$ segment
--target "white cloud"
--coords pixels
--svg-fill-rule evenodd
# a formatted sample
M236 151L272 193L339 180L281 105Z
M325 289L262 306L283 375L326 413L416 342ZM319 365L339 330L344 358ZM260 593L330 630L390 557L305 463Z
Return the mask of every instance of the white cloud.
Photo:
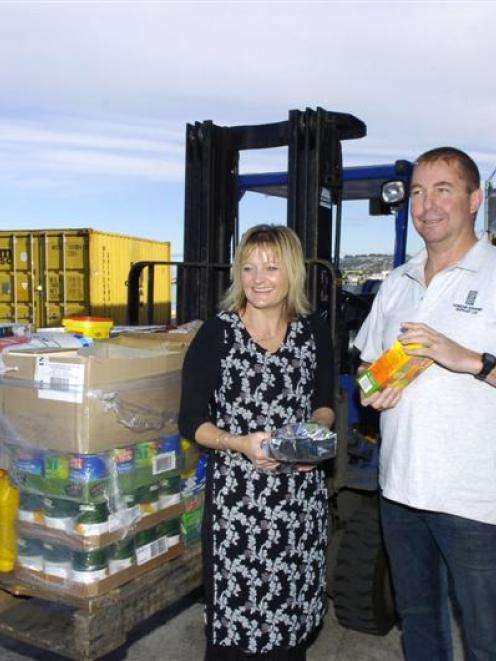
M367 138L342 143L346 164L366 164L414 158L421 151L444 143L464 148L476 159L486 177L496 164L496 99L490 69L496 58L494 34L496 3L472 0L465 2L311 2L104 2L93 2L34 2L0 3L0 144L0 169L3 188L29 190L31 204L36 208L38 191L70 186L73 191L83 181L99 188L118 182L126 190L130 181L183 183L185 123L210 119L220 125L255 124L286 120L289 109L319 106L356 115L368 125ZM284 169L286 155L280 150L242 154L242 172Z
M0 119L0 170L4 176L26 188L32 187L39 188L44 181L51 188L55 183L46 175L98 175L135 177L143 177L153 180L181 181L184 175L184 137L172 128L165 129L154 122L143 121L134 123L113 121L98 122L78 117L65 117L61 126L61 117L56 117L52 121L18 120L11 118ZM32 176L34 172L44 172L44 177Z

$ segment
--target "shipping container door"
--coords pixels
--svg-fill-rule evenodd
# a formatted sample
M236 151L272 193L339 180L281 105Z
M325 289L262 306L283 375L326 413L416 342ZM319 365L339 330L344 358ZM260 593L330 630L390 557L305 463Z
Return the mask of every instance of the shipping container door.
M5 322L30 323L35 328L60 326L64 315L83 313L89 308L88 291L88 265L87 234L86 230L78 231L37 230L39 231L0 232L0 321Z
M76 314L87 314L89 307L88 282L88 234L85 232L67 231L40 234L40 245L41 259L43 263L43 277L42 290L44 294L44 315L43 325L49 327L60 326L64 316Z
M4 232L0 234L0 322L7 323L28 323L36 326L39 313L37 281L39 270L39 257L37 247L37 236L33 233L23 233Z

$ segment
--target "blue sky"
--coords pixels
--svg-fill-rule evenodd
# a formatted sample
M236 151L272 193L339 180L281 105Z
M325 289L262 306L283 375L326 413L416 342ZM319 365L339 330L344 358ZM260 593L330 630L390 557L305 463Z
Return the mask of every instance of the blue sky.
M496 166L496 93L491 70L496 59L495 2L252 2L116 2L108 0L73 2L0 2L0 226L4 229L88 227L172 242L174 254L182 253L185 123L210 119L221 125L268 123L286 119L290 108L320 107L354 114L367 124L367 138L343 144L344 165L383 163L414 156L430 147L451 143L471 153L486 179ZM344 216L342 253L392 252L392 218L367 220L361 207ZM241 204L242 226L262 222L285 222L285 206L279 201L251 194ZM275 150L242 155L241 171L285 170L285 151ZM417 249L419 242L411 241L409 250Z

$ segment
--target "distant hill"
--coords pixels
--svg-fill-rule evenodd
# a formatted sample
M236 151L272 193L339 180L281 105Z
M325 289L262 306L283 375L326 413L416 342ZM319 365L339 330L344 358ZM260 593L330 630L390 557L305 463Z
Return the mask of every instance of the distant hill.
M366 279L373 275L384 273L392 270L393 266L393 255L389 254L372 253L366 254L346 255L340 259L340 270L346 280L347 273L355 279L357 278L361 281Z

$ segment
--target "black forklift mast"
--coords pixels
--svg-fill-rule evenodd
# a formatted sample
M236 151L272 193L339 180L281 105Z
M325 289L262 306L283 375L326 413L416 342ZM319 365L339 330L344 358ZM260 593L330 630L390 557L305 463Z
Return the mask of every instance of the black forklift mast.
M218 303L229 282L229 266L238 241L239 155L241 150L288 146L288 188L287 225L295 230L302 243L305 258L312 263L309 281L309 293L315 308L325 314L334 309L336 301L329 300L329 293L336 285L329 280L336 280L324 263L330 264L337 270L339 256L342 173L341 141L363 137L366 133L366 126L362 121L348 114L308 108L304 111L290 110L288 121L259 125L223 127L207 121L187 126L186 140L185 220L184 225L184 268L178 269L177 310L177 323L207 318L216 312ZM322 206L323 190L329 191L329 203ZM337 209L333 227L333 205Z
M334 344L335 426L340 441L329 478L331 535L328 551L328 593L332 596L338 621L345 626L360 631L382 635L390 630L395 620L395 615L387 563L380 532L376 483L372 489L361 480L357 488L350 480L348 448L351 430L348 412L349 402L348 391L340 386L341 365L347 337L346 298L342 297L339 270L341 215L343 184L341 141L363 137L366 133L365 124L351 115L308 108L304 111L291 110L287 121L273 124L223 127L208 121L186 126L186 175L184 241L184 262L161 262L177 268L176 324L212 317L229 282L229 271L234 251L239 239L238 204L242 192L239 185L239 155L241 150L288 146L287 193L287 225L295 230L301 241L307 265L307 292L313 307L328 319ZM148 293L153 290L153 262L137 262L131 269L129 277L128 306L130 323L139 323L139 278L144 268L149 267ZM149 323L153 323L153 297L148 298ZM349 199L376 199L376 189L373 195L355 196ZM369 461L368 455L357 469Z

